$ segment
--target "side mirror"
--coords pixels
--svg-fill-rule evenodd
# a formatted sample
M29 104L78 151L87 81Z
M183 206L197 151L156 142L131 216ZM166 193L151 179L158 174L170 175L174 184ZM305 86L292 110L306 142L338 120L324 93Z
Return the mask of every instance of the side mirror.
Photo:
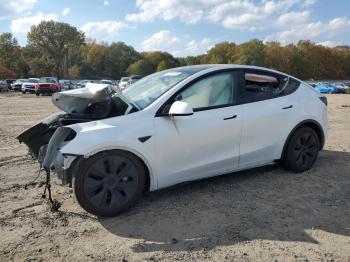
M193 115L193 110L190 104L185 102L179 101L175 101L171 106L169 110L169 115L172 116L186 116Z

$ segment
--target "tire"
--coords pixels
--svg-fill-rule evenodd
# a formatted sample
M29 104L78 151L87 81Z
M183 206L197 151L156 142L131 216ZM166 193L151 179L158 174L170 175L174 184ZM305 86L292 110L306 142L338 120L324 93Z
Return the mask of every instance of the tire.
M22 94L26 94L26 91L22 91Z
M88 212L99 217L112 217L117 215L134 205L137 200L145 189L145 169L143 163L134 155L125 151L117 150L104 151L82 161L77 168L73 181L73 186L78 203Z
M39 92L35 92L35 95L38 96L41 94Z
M309 127L302 127L297 129L289 140L282 161L283 166L288 170L296 172L303 172L310 169L316 161L320 147L320 143L319 138L315 130Z

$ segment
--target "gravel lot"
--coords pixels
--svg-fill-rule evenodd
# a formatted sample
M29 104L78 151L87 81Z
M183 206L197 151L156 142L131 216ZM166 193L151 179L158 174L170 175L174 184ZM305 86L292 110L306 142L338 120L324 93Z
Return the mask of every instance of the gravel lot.
M56 111L48 97L7 93L0 96L0 261L143 261L174 260L223 261L350 261L350 95L328 95L329 107L330 133L324 150L312 170L302 174L289 173L278 167L266 167L186 184L151 193L141 199L136 206L121 216L111 219L100 219L87 214L78 205L70 188L54 186L53 191L54 197L63 204L58 213L52 213L42 198L44 174L35 183L31 183L38 173L39 165L26 156L27 150L25 146L18 143L15 137L22 131L49 114ZM14 212L14 210L31 204L35 206Z

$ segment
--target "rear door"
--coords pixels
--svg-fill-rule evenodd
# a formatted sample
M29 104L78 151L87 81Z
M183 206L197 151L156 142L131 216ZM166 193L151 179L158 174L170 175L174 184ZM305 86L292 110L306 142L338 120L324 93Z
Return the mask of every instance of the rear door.
M243 120L239 167L243 168L262 165L273 161L280 158L283 146L286 138L294 126L296 120L297 100L293 93L299 85L297 81L285 76L262 70L243 70L241 73L240 95L239 100L242 105Z

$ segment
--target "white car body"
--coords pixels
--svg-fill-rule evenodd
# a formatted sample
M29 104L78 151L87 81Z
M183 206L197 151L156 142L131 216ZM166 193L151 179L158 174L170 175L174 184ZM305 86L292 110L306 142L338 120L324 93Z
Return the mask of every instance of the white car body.
M22 83L22 86L21 91L24 92L31 92L35 93L35 84L39 82L39 78L29 78L27 81Z
M26 80L28 79L17 79L16 81L11 84L12 90L15 91L21 91L22 89L22 84L28 81Z
M52 102L62 111L43 120L18 136L18 140L27 144L33 156L37 158L49 177L50 171L55 172L62 185L71 184L74 178L75 194L79 203L86 211L99 216L114 216L132 205L144 190L152 191L180 183L229 173L240 170L281 162L286 169L296 172L302 172L311 168L324 144L328 130L327 107L327 99L307 84L295 78L282 73L264 68L236 65L202 65L176 68L156 73L141 79L123 91L112 85L88 83L85 88L56 93L52 94Z
M66 171L77 157L89 158L99 152L114 149L120 149L130 152L140 158L147 168L149 176L149 191L155 190L188 181L229 173L235 171L271 164L282 157L283 151L288 138L295 128L304 123L313 124L318 127L322 137L321 141L323 145L328 130L327 107L320 99L321 95L311 87L303 82L290 77L299 83L299 87L291 94L261 101L237 104L199 111L195 111L193 115L179 116L159 115L159 111L166 101L180 90L197 79L218 72L230 70L255 70L259 72L277 74L283 77L289 77L282 73L258 67L229 65L211 65L187 78L174 86L142 110L129 114L65 126L75 131L76 135L71 141L58 145L60 154L64 156L63 167ZM59 93L68 97L75 96L88 98L93 96L94 90L100 91L104 88L93 84L87 89L78 89ZM149 137L147 141L141 143L140 138ZM168 72L176 72L175 68Z

